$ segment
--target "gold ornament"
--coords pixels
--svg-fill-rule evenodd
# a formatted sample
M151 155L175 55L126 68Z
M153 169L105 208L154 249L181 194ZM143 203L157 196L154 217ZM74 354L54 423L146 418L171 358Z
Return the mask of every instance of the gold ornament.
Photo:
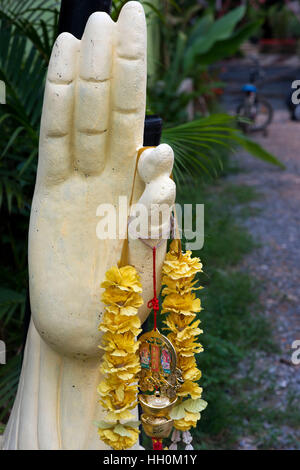
M177 359L175 350L171 342L156 329L149 332L143 335L139 338L140 345L139 350L141 370L139 374L139 385L140 393L138 398L144 413L141 417L141 419L145 433L150 437L160 439L168 437L172 429L173 421L170 417L169 414L177 401L177 392L182 382L181 376L181 372L177 367Z

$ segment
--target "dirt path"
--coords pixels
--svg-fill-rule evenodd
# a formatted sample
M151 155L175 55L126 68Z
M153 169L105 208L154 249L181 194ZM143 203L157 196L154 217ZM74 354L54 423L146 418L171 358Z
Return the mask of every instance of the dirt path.
M261 245L245 262L258 278L267 281L264 296L266 300L266 311L273 321L276 335L286 359L290 359L291 351L291 343L296 339L300 339L300 183L300 123L291 122L286 113L276 111L274 123L269 127L269 134L267 138L255 137L264 147L279 157L286 166L286 170L282 171L248 156L241 156L243 172L230 178L233 183L244 184L254 187L263 197L251 204L260 211L256 216L247 219L246 225L256 240Z
M271 448L292 449L300 449L300 367L292 363L292 345L295 340L300 340L300 165L300 123L291 122L283 100L281 106L275 105L275 115L267 137L258 135L254 138L271 152L278 156L286 166L285 172L246 155L239 155L242 172L229 177L230 182L239 185L244 184L253 187L262 196L251 205L257 209L255 217L249 217L245 223L254 238L261 245L244 260L242 267L250 271L262 284L261 303L272 325L275 341L278 347L278 353L257 353L255 357L242 363L240 367L241 378L250 373L256 378L256 394L261 413L265 412L266 407L273 412L273 424L270 425L268 415L264 421L264 429L242 436L238 445L239 449ZM274 428L274 420L278 412L278 423Z

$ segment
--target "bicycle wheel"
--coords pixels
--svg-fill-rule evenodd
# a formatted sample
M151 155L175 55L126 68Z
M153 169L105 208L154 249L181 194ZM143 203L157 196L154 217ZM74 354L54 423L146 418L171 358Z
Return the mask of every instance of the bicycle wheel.
M269 102L262 98L257 97L255 103L251 105L242 103L237 109L237 113L239 116L249 118L252 122L249 124L243 124L241 125L244 130L253 132L265 130L266 128L271 122L273 118L273 109Z
M266 128L271 122L273 118L273 109L269 102L262 98L257 98L255 105L256 107L256 113L251 126L251 131L256 131L265 130Z
M237 116L250 120L250 105L247 99L245 101L238 106L236 112ZM239 122L239 127L244 131L242 132L248 133L251 129L251 123L245 122Z

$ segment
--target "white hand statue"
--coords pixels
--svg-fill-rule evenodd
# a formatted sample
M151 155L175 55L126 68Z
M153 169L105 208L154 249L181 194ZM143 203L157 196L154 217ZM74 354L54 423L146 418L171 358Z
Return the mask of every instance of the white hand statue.
M143 9L139 2L128 2L122 10L118 22L114 23L106 13L95 13L89 18L81 42L68 33L61 34L54 45L48 71L41 125L38 172L31 214L29 237L29 266L32 321L29 330L18 392L4 438L3 449L104 449L105 445L99 441L93 421L102 418L103 411L98 403L96 388L101 379L99 372L100 352L98 348L101 338L97 328L102 310L100 284L107 270L119 261L123 240L98 240L95 230L100 219L96 216L97 208L101 203L112 204L118 209L119 196L130 198L138 148L142 146L143 138L146 92L146 27ZM169 177L173 162L173 152L166 144L153 149L145 150L140 159L134 195L134 202L139 200L149 207L151 203L172 205L175 198L175 185ZM152 251L138 239L129 242L129 263L134 264L141 276L145 304L140 313L142 321L148 316L147 302L152 296ZM160 245L157 255L157 271L158 279L166 248L165 242Z

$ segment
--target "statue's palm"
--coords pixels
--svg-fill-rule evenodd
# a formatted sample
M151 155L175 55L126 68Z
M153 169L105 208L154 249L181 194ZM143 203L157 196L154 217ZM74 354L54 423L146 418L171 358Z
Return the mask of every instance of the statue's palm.
M130 197L132 187L137 150L142 144L145 107L146 69L145 19L142 7L136 2L130 2L123 9L116 24L105 13L95 13L90 17L81 42L66 32L60 35L54 46L48 71L41 127L38 174L31 214L29 241L30 292L34 324L46 342L63 353L82 357L96 354L99 341L97 329L101 310L99 285L107 269L118 261L121 252L122 240L100 240L96 235L96 229L99 219L96 214L98 206L102 203L118 206L119 195ZM169 152L167 167L169 172L172 159Z

